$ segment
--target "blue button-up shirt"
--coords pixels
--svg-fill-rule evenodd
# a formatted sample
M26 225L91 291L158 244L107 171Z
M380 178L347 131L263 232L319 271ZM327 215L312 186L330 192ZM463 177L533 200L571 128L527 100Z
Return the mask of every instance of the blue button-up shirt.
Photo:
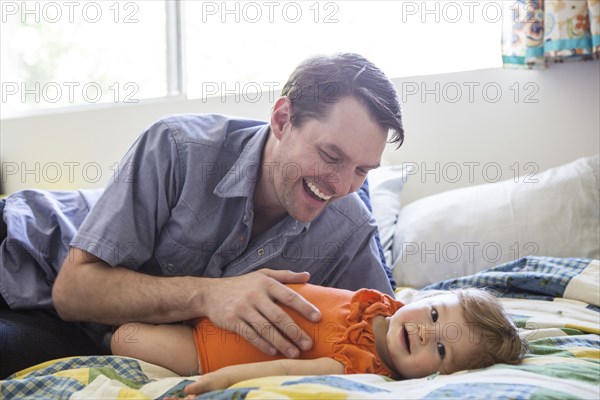
M19 225L22 233L14 232L10 257L13 263L20 261L16 253L29 254L37 248L51 247L49 237L59 244L50 260L39 254L14 271L5 263L0 265L0 290L11 307L33 307L51 304L50 289L69 244L93 254L108 263L155 275L221 277L241 275L261 268L283 269L311 272L311 283L355 290L365 287L392 294L391 286L381 263L374 237L375 225L373 217L355 193L330 204L312 223L302 223L288 216L264 232L251 239L253 216L253 194L258 177L263 149L270 131L267 123L215 115L188 115L165 118L156 123L140 136L121 162L117 173L103 192L22 192L8 198L4 215L9 227ZM41 217L48 217L47 227L32 229ZM26 285L26 296L19 294Z

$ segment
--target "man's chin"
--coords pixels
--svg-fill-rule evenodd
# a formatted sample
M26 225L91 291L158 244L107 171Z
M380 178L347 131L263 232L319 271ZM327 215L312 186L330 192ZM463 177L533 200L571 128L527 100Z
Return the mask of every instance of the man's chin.
M322 208L317 211L307 211L296 213L290 214L292 217L300 222L305 223L309 223L315 220L324 210L328 204L327 202Z

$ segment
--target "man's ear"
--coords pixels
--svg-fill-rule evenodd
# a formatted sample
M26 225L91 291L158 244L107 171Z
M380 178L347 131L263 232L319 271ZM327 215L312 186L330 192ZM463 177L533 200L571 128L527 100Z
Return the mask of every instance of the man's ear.
M276 102L271 115L270 125L273 133L278 140L280 140L283 133L287 124L291 124L291 114L292 116L291 102L287 96L284 96L279 98Z

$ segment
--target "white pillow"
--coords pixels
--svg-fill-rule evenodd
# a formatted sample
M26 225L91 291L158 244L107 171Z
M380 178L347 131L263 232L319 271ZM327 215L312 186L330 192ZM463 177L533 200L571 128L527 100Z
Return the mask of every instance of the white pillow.
M513 180L458 189L423 198L404 207L399 214L392 247L393 259L393 274L399 286L420 287L446 279L472 274L504 262L530 255L565 257L577 257L600 258L600 189L599 182L600 156L582 158L568 164L548 170L534 177L535 184L520 178L516 184Z
M403 186L406 181L407 174L402 166L385 166L372 170L368 173L369 193L373 214L377 223L380 239L387 265L392 266L392 250L393 238L397 220L401 207L400 197Z

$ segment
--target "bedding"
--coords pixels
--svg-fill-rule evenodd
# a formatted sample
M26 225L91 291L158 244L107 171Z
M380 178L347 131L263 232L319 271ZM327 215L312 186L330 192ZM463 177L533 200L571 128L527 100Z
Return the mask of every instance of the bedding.
M435 374L425 378L395 382L381 376L364 374L327 376L269 377L239 383L226 390L204 394L198 399L311 399L315 398L340 399L457 398L517 398L521 399L554 398L600 399L600 262L590 259L535 257L525 257L470 276L450 279L430 286L424 290L466 285L492 288L500 295L505 306L516 322L520 332L530 343L530 351L522 365L512 366L499 364L485 369L466 371L444 376ZM47 362L20 372L0 383L0 399L22 398L119 399L129 398L156 399L181 394L183 387L192 381L195 377L180 377L163 368L130 358L107 356L75 357ZM398 299L407 299L414 295L416 289L405 289L397 293Z
M404 166L392 165L394 166L383 166L370 171L368 177L369 184L368 188L371 202L373 215L377 223L380 242L387 265L393 266L392 248L394 231L401 208L401 200L400 195L407 178L407 168Z
M392 270L398 286L422 287L446 279L472 274L499 264L530 255L539 256L600 258L600 155L579 159L567 164L534 174L499 182L473 186L448 191L417 200L403 207L400 211L394 228L392 250ZM380 228L381 238L387 237L387 233ZM376 197L372 196L373 205L377 204Z

